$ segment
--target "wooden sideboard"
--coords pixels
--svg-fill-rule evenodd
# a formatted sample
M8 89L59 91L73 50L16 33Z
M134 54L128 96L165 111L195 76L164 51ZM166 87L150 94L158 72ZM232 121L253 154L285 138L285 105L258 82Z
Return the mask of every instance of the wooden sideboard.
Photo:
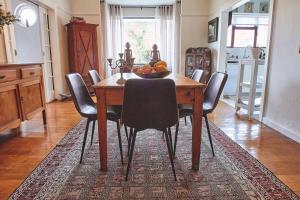
M0 133L8 129L18 128L22 121L29 120L36 114L42 112L43 116L43 121L46 125L45 102L43 84L43 75L42 68L41 64L37 63L32 64L0 64Z

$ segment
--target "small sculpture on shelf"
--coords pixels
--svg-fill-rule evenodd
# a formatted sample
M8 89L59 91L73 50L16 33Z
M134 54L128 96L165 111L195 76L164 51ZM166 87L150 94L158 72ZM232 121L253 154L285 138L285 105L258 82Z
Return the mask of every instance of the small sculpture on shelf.
M152 59L151 60L150 65L153 67L155 63L161 60L160 57L160 53L158 49L158 47L155 43L152 47L151 55Z
M124 68L123 66L122 72L126 73L130 73L134 64L135 57L134 59L132 56L132 50L130 48L131 46L129 42L128 41L125 45L126 48L124 52L125 57L124 64Z

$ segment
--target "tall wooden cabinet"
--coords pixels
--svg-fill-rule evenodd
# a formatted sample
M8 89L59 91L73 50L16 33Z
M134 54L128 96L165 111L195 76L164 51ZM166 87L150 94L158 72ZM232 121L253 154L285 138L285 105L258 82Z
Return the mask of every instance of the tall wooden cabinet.
M46 124L45 106L43 84L43 77L41 64L0 64L0 132L10 128L17 128L23 120L29 120L33 118L35 114L42 112L43 116L44 124Z
M204 47L201 47L197 48L190 48L186 50L185 72L186 77L190 77L193 73L195 69L200 69L204 71L205 75L205 81L207 82L210 77L212 72L211 65L211 50L208 48Z
M90 91L92 90L90 81L88 77L88 71L92 69L99 71L98 49L97 30L98 25L94 24L72 22L66 25L68 30L68 42L69 58L70 72L75 73L80 73L84 80Z

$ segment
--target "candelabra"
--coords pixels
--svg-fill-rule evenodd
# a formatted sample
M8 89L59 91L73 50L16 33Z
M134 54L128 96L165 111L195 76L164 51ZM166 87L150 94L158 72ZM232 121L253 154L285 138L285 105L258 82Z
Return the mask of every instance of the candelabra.
M110 68L114 70L114 69L119 68L120 70L121 75L120 79L117 80L117 84L125 84L126 80L127 79L124 79L123 75L123 71L125 64L124 66L125 60L123 58L124 54L123 53L119 53L119 58L120 56L119 60L116 61L115 65L112 64L113 59L109 58L108 60L107 58Z

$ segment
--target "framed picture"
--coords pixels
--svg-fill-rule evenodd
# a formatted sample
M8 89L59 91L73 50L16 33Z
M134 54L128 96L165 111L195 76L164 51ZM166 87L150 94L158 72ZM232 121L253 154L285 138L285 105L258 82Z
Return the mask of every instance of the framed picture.
M262 13L268 13L269 11L269 3L267 2L261 2L260 4L260 8L259 12Z
M218 17L208 22L208 42L210 43L218 41L218 29L219 19Z
M253 2L249 2L245 4L244 8L244 12L247 13L253 13L253 6L254 6Z

